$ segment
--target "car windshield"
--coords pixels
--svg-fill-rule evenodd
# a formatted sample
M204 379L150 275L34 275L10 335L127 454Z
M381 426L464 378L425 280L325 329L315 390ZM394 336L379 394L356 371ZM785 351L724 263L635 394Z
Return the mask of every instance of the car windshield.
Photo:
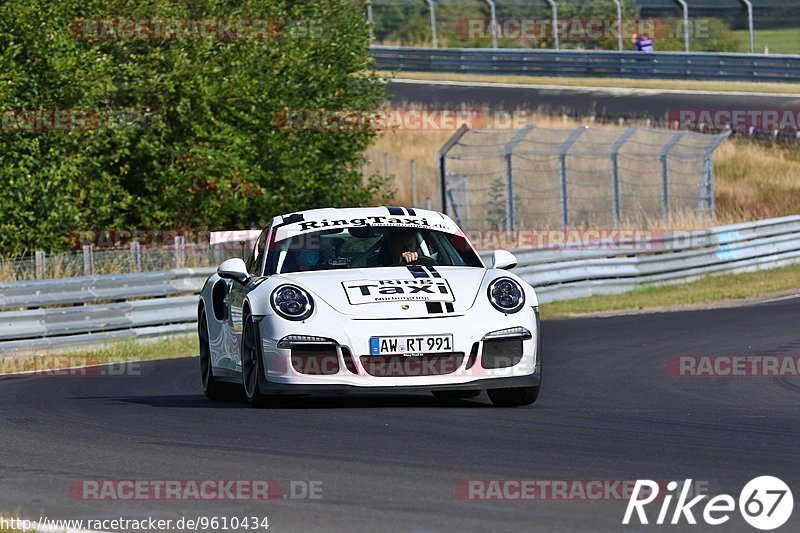
M482 267L480 259L463 236L435 230L382 227L359 226L324 230L294 236L278 242L268 254L267 274L326 270L380 267L410 265Z

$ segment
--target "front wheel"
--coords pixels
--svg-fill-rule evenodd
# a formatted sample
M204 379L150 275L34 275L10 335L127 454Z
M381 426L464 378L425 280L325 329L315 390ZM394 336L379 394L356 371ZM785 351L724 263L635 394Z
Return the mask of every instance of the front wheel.
M537 400L540 388L538 385L533 387L497 389L489 389L487 392L490 399L495 406L502 407L513 407L531 405Z
M254 323L249 314L245 314L244 321L241 358L242 376L245 395L249 403L255 407L264 407L267 403L267 398L261 393L259 376L262 371L262 362L260 337L258 333L258 324Z

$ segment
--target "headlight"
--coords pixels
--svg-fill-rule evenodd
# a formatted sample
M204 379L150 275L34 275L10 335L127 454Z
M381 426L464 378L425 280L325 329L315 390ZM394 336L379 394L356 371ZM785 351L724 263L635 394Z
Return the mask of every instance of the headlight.
M515 313L521 309L525 303L525 298L524 291L518 282L510 278L502 277L491 282L488 288L488 297L493 306L500 311L504 313Z
M271 303L273 308L277 314L286 319L296 321L304 320L312 314L313 310L313 300L309 294L304 290L296 286L290 285L282 285L275 289L271 296Z

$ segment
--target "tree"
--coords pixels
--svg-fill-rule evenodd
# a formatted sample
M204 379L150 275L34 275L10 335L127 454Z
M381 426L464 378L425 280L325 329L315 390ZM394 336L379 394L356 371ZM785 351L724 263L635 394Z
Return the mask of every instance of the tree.
M373 110L384 96L383 82L370 71L369 36L362 7L348 0L317 0L313 2L237 0L58 0L8 0L0 6L0 104L4 121L0 144L0 254L21 253L37 248L51 250L63 247L75 231L96 228L221 228L258 226L274 215L306 208L368 203L371 195L359 185L361 155L375 134L374 130L310 131L287 128L276 118L287 110ZM208 21L241 21L242 39L223 32L201 39L185 22L173 36L152 31L147 39L120 38L126 20L173 21L192 18ZM67 127L60 131L29 131L23 111L71 110L65 114L75 123L76 110L87 110L90 127ZM245 33L247 21L266 21L269 31ZM133 118L108 127L108 118Z

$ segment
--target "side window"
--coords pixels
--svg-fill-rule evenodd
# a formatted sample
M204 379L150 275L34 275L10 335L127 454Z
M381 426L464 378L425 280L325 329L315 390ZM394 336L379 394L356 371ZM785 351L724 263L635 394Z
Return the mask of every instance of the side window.
M267 241L270 231L270 227L269 227L263 231L259 237L249 259L246 264L248 272L252 275L256 275L260 274L261 260L267 245Z

